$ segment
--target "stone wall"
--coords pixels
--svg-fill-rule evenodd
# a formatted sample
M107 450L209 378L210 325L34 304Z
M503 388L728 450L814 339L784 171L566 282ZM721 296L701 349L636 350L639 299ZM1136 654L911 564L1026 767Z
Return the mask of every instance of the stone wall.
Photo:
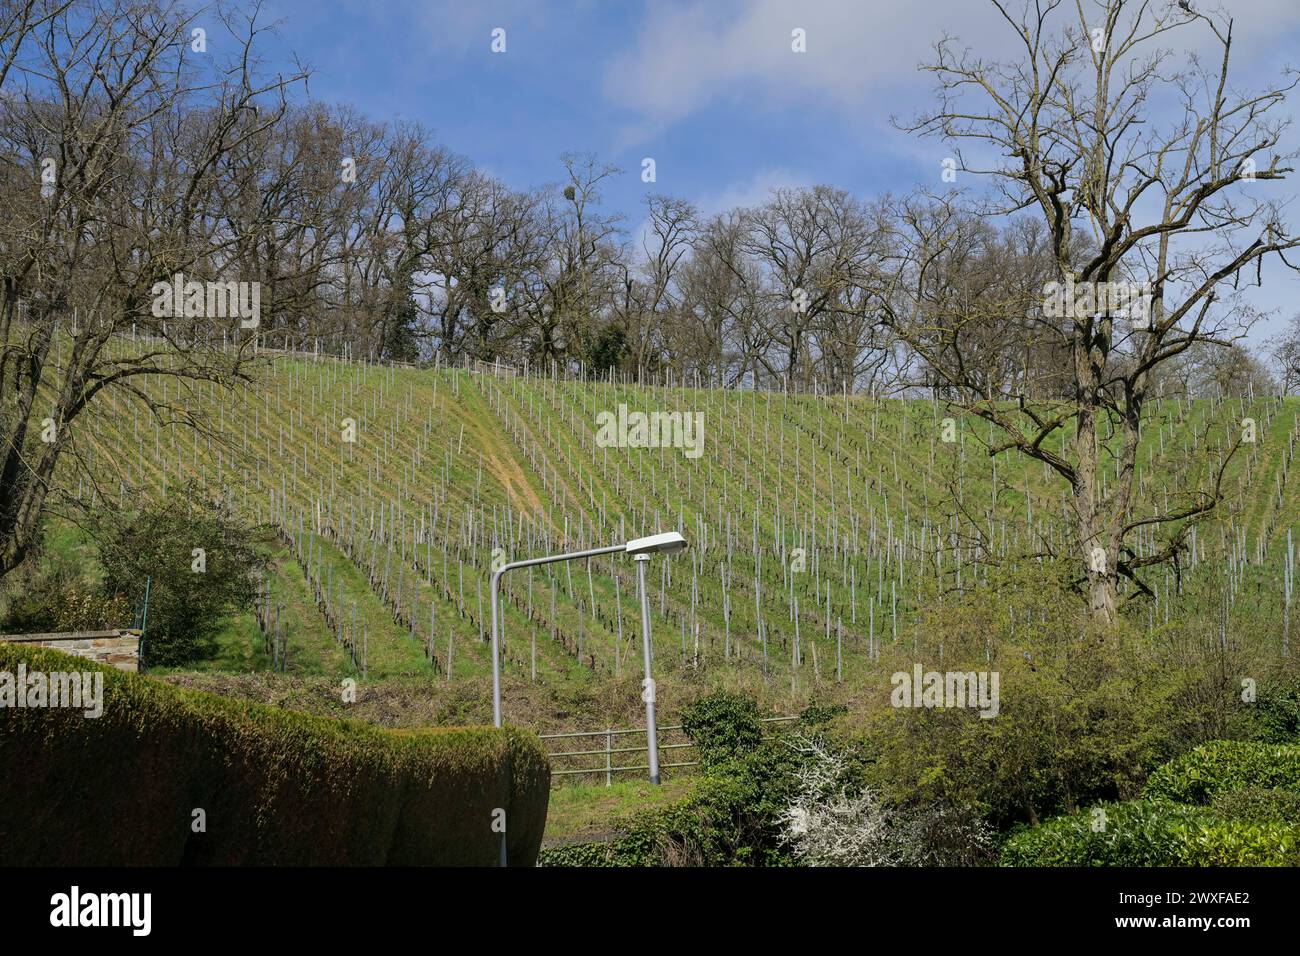
M0 640L35 645L61 651L72 655L86 658L127 671L136 672L138 668L140 631L131 629L52 634L0 635Z

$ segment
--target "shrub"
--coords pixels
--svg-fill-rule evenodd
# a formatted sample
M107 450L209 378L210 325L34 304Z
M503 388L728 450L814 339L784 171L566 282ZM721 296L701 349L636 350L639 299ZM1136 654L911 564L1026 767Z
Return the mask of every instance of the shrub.
M619 850L619 841L608 842L600 841L582 841L559 846L544 848L540 851L537 862L540 867L595 867L636 865L628 862L625 853Z
M910 866L966 866L989 865L996 859L994 830L970 807L932 804L906 810L897 815L898 841L902 849L901 863Z
M390 731L354 721L311 716L180 688L52 651L0 643L0 671L95 671L103 674L103 713L95 720L69 708L5 709L0 716L0 765L10 769L0 786L0 840L6 862L15 865L451 865L496 864L500 837L491 828L495 809L505 810L510 864L532 865L540 847L549 793L549 765L537 739L516 729L468 728ZM206 814L206 833L191 830L196 807Z
M1126 623L1102 625L1067 602L1043 602L1042 595L1068 589L1073 572L1064 561L1028 567L989 568L989 579L959 597L947 596L926 604L911 639L882 650L881 673L867 689L873 704L836 723L856 735L873 759L869 781L892 805L968 807L999 830L1069 811L1102 800L1137 798L1149 772L1177 751L1179 735L1189 733L1175 704L1183 690L1183 675L1167 665L1168 651L1139 638ZM999 704L996 716L986 717L971 707L894 707L889 672L910 673L917 663L927 670L999 673Z
M875 790L855 784L849 760L817 738L797 737L797 746L807 758L797 772L799 787L796 801L781 814L785 838L798 862L813 866L976 865L992 859L992 831L975 813L936 805L904 808L886 806Z
M702 765L706 768L751 752L763 742L762 726L756 702L749 697L724 691L716 691L697 700L685 710L682 720L683 730L695 745Z
M635 813L620 822L621 834L612 840L582 842L544 849L537 860L541 866L572 867L633 867L679 865L726 865L727 860L713 852L713 842L700 811L705 805L689 799L676 804Z
M848 707L842 704L830 705L822 705L814 703L806 707L799 715L799 726L805 728L815 728L828 723L835 718L848 713Z
M1039 826L1017 828L1003 845L1001 864L1011 866L1259 866L1300 864L1300 828L1277 822L1264 823L1222 819L1209 809L1161 800L1142 800L1098 805L1090 810L1055 818Z
M0 633L28 633L61 632L129 627L132 623L132 608L126 598L102 594L97 581L86 573L85 562L56 550L37 547L19 567L5 577L0 592Z
M1194 804L1205 804L1218 794L1248 787L1271 788L1300 788L1300 746L1276 745L1235 741L1215 741L1196 748L1172 760L1154 772L1149 779L1145 791L1146 796Z
M104 589L108 595L143 595L146 579L150 579L147 629L141 644L142 663L151 666L179 665L209 656L213 639L228 614L253 607L257 593L256 575L266 564L256 549L252 530L240 524L231 514L217 504L195 503L190 496L178 493L100 532L100 559L105 571ZM202 571L194 570L201 557Z
M780 814L784 839L799 862L814 866L884 866L899 863L899 852L892 839L892 819L875 789L854 787L847 783L845 763L841 757L813 739L799 739L799 745L809 757L797 771L798 789L795 801Z
M876 757L870 769L870 781L892 804L968 806L999 828L1073 810L1098 800L1136 798L1150 769L1166 758L1164 700L1144 679L1150 666L1135 654L1090 640L1070 644L1051 654L1007 648L990 664L977 659L946 658L944 668L962 671L990 669L1000 672L1000 711L991 720L968 708L881 708L871 712L859 733L863 746ZM889 686L881 680L882 698Z
M74 582L57 583L49 581L49 586L25 592L12 602L7 618L0 626L0 631L11 633L55 633L97 630L125 627L132 625L132 612L128 601L120 595L106 595L93 588Z
M1260 691L1256 700L1243 710L1249 716L1247 732L1250 738L1262 743L1283 744L1300 744L1300 685L1292 683L1285 686L1268 686Z
M1241 789L1222 792L1213 797L1211 806L1216 814L1227 819L1267 822L1276 821L1300 825L1300 791L1275 788L1246 787Z

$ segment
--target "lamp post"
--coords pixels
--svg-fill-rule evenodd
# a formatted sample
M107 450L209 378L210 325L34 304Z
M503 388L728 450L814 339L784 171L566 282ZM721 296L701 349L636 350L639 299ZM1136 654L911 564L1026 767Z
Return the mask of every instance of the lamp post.
M652 676L652 652L649 601L646 577L650 554L637 554L634 559L637 571L638 592L641 610L644 675L642 695L646 710L646 733L648 744L648 763L651 783L657 786L660 782L655 709L656 686Z
M500 582L505 573L512 570L571 560L578 560L620 552L632 555L637 562L641 609L645 682L643 696L646 700L648 746L651 782L659 784L659 774L654 705L655 689L651 673L651 637L648 595L646 585L646 564L653 554L675 554L689 546L684 537L676 532L666 532L629 541L623 545L616 545L511 562L493 571L490 581L494 727L502 727L500 668L500 637L501 633ZM506 866L506 844L503 832L500 853L500 865Z
M646 709L646 728L649 772L651 783L657 786L660 782L655 706L656 700L656 685L652 676L652 647L649 600L647 581L647 567L653 554L676 554L688 547L685 539L679 533L669 532L631 541L626 547L627 552L633 554L636 565L641 615L644 675L642 694Z

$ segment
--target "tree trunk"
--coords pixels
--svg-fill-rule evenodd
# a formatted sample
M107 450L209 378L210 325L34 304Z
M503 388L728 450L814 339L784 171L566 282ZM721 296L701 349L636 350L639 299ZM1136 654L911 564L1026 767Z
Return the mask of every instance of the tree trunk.
M1088 579L1089 609L1094 618L1110 623L1116 619L1118 590L1117 562L1119 546L1118 535L1123 522L1121 516L1113 514L1099 496L1099 469L1104 467L1097 437L1098 391L1106 360L1104 345L1091 340L1092 325L1088 323L1076 333L1074 353L1078 408L1075 448L1077 462L1073 492L1079 544Z

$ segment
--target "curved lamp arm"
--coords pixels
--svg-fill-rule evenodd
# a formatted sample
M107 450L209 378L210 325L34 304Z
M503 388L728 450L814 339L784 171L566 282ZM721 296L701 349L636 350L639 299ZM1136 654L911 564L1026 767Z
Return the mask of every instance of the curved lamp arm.
M494 726L502 727L500 675L500 580L507 571L569 560L576 560L627 551L627 545L615 545L600 548L511 562L492 572L490 583L491 610L493 700L493 712Z

